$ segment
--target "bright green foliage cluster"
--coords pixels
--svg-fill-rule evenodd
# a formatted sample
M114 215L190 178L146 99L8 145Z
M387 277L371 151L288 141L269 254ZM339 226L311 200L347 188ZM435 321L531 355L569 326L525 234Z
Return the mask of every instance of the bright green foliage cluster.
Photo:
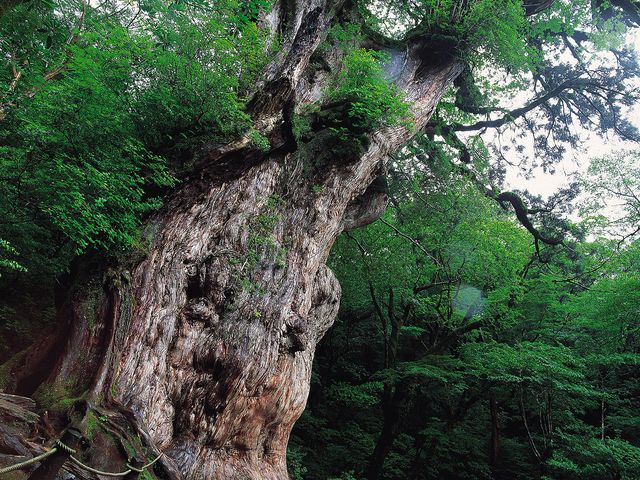
M437 42L446 41L445 49L452 50L448 53L463 56L474 63L485 63L510 67L517 70L531 66L533 52L527 45L526 40L529 27L521 0L478 0L472 1L450 0L421 0L407 4L402 1L381 2L373 1L363 1L363 8L368 21L372 27L389 36L398 38L420 34L432 37Z
M269 149L267 140L254 130L244 106L269 55L265 35L256 24L259 11L270 8L267 0L199 2L148 0L140 2L57 0L50 2L28 1L7 10L0 18L0 219L0 339L0 356L25 344L31 331L40 331L53 317L52 301L56 275L69 269L73 257L87 250L116 255L141 245L139 228L145 217L161 205L162 198L183 174L188 173L203 144L222 144L248 132L257 149Z
M492 66L498 65L508 67L511 72L528 71L535 68L538 58L535 50L527 44L527 37L530 26L525 16L521 0L501 0L495 1L484 0L471 2L471 7L458 28L463 38L462 51L467 52L471 62L479 66L486 64Z
M114 85L114 72L119 67L126 70L126 63L118 65L111 72L99 68L100 61L106 60L102 51L95 48L93 58L77 48L68 67L69 75L40 89L32 99L22 101L19 107L7 114L2 124L3 161L0 167L4 178L2 199L11 203L3 206L6 212L4 217L19 223L31 215L36 207L40 215L74 244L77 250L82 250L90 244L104 248L116 245L128 245L133 242L140 214L158 204L154 199L144 199L143 187L146 181L162 186L172 182L161 159L149 152L136 137L130 116L122 108L122 99L117 91L127 85ZM117 62L127 62L118 55Z
M202 142L226 142L251 127L243 100L266 59L264 36L254 22L257 9L268 7L264 2L227 2L179 2L145 1L130 9L115 2L102 2L99 6L73 1L42 3L30 2L16 7L0 18L2 94L0 105L0 214L1 263L2 269L65 270L71 256L88 248L116 250L136 245L141 217L159 205L161 192L175 183L168 167L180 172ZM264 139L256 138L264 149Z
M8 270L20 271L24 271L26 269L22 265L15 260L13 260L9 257L17 256L18 252L7 240L0 239L0 250L2 253L0 257L0 268Z
M386 79L382 65L386 58L382 53L364 49L355 49L348 52L345 57L343 67L337 75L327 95L329 102L347 103L349 106L347 114L353 127L360 130L369 131L382 126L391 126L401 124L410 125L410 116L409 105L405 103L399 90Z
M244 110L243 97L248 93L252 81L267 61L267 53L264 48L264 37L255 24L246 20L248 14L234 1L205 3L199 8L189 7L185 2L184 11L163 11L160 3L153 12L152 37L148 39L161 45L148 44L147 51L151 54L138 73L142 78L148 78L150 83L142 88L135 108L147 142L154 145L172 144L179 138L213 136L220 141L227 141L249 127L251 122Z

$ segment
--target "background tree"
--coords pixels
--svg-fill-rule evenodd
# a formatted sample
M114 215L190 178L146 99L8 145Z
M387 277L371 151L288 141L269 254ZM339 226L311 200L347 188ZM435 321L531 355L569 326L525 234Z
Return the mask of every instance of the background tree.
M636 396L638 371L637 328L637 241L620 250L616 240L577 243L550 256L537 256L530 234L514 223L453 167L437 165L417 171L404 164L389 193L395 200L388 214L368 227L341 238L334 249L331 264L343 287L343 301L338 321L319 346L308 409L294 429L292 473L298 465L304 465L306 473L293 478L405 478L430 479L635 478L640 451L632 408Z

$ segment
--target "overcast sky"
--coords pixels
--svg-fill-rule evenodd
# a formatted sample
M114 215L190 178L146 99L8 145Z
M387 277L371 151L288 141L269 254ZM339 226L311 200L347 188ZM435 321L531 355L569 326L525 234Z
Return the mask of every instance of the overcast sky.
M541 168L536 170L531 178L525 178L518 167L508 167L505 188L512 189L528 190L532 193L546 197L550 196L560 188L569 184L577 172L583 172L588 166L590 158L606 155L621 150L635 148L630 142L623 142L613 136L607 139L601 138L594 134L583 131L585 141L582 148L572 151L567 151L564 159L557 165L555 174L544 173ZM640 56L640 29L636 29L629 37L629 43L633 45L638 56ZM631 113L631 118L637 127L640 128L640 104L637 104ZM487 132L484 136L486 142L491 143L492 132ZM509 159L509 152L504 155Z

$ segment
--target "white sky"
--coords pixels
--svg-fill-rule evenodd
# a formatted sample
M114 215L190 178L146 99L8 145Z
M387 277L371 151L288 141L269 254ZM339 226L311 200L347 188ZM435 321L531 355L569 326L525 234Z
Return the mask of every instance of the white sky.
M635 148L630 142L624 142L613 136L607 139L601 138L594 134L589 134L586 130L583 134L586 140L581 148L572 151L568 150L563 160L557 164L555 174L544 173L541 168L536 170L530 178L525 178L519 168L508 166L505 188L527 190L534 194L547 198L559 189L569 184L576 173L584 172L588 166L590 158L606 155L621 150ZM636 53L640 57L640 29L636 29L630 37L629 42L635 47ZM640 129L640 104L637 104L631 111L630 117L635 125ZM483 136L486 142L491 144L492 133L488 132ZM504 156L510 158L509 151Z

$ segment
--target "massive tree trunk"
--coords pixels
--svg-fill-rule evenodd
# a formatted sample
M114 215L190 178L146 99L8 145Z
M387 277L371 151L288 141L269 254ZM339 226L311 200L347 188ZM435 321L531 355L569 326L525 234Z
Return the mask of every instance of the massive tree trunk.
M387 155L402 146L415 131L401 126L368 133L362 148L346 149L344 155L327 159L326 150L339 151L329 129L319 126L308 141L296 142L291 135L290 117L295 108L319 99L330 72L308 70L310 58L340 9L327 0L277 2L263 25L283 35L283 50L269 67L250 107L258 128L267 135L273 148L267 153L253 149L246 138L224 147L211 147L199 159L197 172L174 192L162 210L149 220L144 233L149 241L138 258L121 259L117 264L92 270L84 263L59 314L65 334L53 350L42 347L15 370L14 392L32 394L42 380L36 394L84 396L94 408L120 414L152 450L165 452L160 464L169 478L204 479L287 479L285 456L289 432L306 403L315 346L336 316L341 288L325 262L334 240L341 231L374 220L367 203L379 211L379 201L365 202L361 197L376 176L382 174ZM443 93L463 68L457 59L430 56L429 45L416 41L392 53L390 73L411 104L417 130L425 125Z

